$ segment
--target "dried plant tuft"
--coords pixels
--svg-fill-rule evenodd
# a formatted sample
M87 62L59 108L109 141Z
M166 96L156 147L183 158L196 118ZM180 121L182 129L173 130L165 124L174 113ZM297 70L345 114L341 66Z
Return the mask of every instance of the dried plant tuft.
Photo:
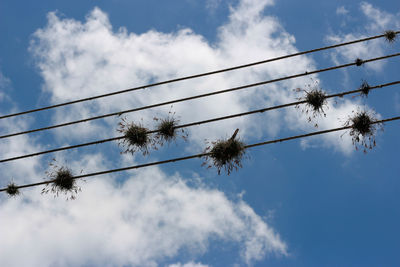
M389 43L393 43L395 41L396 37L396 32L391 30L388 30L384 32L385 38Z
M122 118L117 131L123 134L124 138L119 141L119 145L125 147L125 151L120 153L130 153L132 154L139 150L145 155L149 154L149 148L154 148L154 143L148 133L148 129L144 127L140 123L138 124L131 122L127 122L126 118Z
M182 138L186 141L188 137L188 132L184 129L177 129L176 127L178 126L179 120L175 118L175 114L170 111L167 118L159 118L155 117L153 118L157 123L157 124L156 128L157 132L155 135L155 142L161 146L172 141L175 141L177 137L181 137Z
M368 97L369 92L370 92L371 87L370 86L366 81L363 81L359 89L361 90L361 96Z
M20 192L16 184L12 182L7 185L6 192L10 197L14 197L20 194Z
M216 166L219 176L223 168L228 175L234 170L236 170L240 167L242 167L242 160L245 153L245 147L244 143L235 138L238 131L237 129L235 133L230 139L224 140L220 140L214 141L205 149L204 153L210 153L204 157L206 161L201 165L209 165L206 167L210 168L213 166Z
M307 84L308 90L299 88L296 89L297 92L304 92L305 95L297 99L301 101L306 101L301 111L308 116L307 120L311 123L315 117L323 115L326 118L326 114L324 110L325 107L328 107L326 97L326 93L319 88L318 82L314 82L314 86L308 85ZM296 108L300 108L301 105L296 105ZM318 123L313 126L318 127Z
M372 148L376 146L375 136L378 130L383 130L383 123L374 123L377 119L372 111L369 112L364 110L360 111L361 110L354 112L353 110L353 115L348 118L344 125L345 126L352 126L349 133L352 138L352 142L357 151L361 147L366 154L367 150Z
M54 197L58 197L60 193L67 196L67 199L73 200L76 198L76 194L81 191L80 187L76 185L76 180L73 175L70 169L66 167L62 166L58 166L55 160L52 160L55 162L49 163L51 170L47 171L46 174L47 177L52 180L52 183L46 184L45 188L42 189L42 194L53 193Z

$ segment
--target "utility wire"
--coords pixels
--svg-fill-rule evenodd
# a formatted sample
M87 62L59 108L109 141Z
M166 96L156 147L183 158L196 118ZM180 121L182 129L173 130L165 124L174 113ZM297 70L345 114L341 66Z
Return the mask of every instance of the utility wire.
M174 129L187 128L193 126L209 123L217 121L239 117L258 113L262 113L268 111L307 103L306 99L301 101L300 101L279 105L250 111L246 112L229 115L200 121L179 125L175 126ZM7 162L40 155L77 148L87 146L109 142L119 140L125 138L125 136L121 136L117 137L109 138L76 145L62 147L44 151L13 157L0 160L0 163ZM327 99L337 97L342 97L346 95L358 93L364 91L364 89L359 89L355 90L349 91L330 95L328 95L324 98ZM400 81L394 81L396 82L387 83L374 86L368 88L369 91L394 85L400 84ZM147 131L147 134L150 134L158 132L157 130Z
M108 117L112 116L121 115L125 113L129 113L152 108L190 100L196 99L229 92L240 90L248 88L267 84L281 81L300 77L333 70L347 67L359 64L360 63L355 62L327 68L297 74L260 82L227 89L199 95L178 99L137 108L133 109L116 112L111 113L88 118L70 122L59 124L41 128L35 129L14 133L4 135L0 136L0 139L26 134L57 128L89 121ZM393 54L375 58L364 60L362 60L362 64L379 60L400 56L400 52L395 54Z
M207 153L203 153L182 157L166 160L148 163L126 167L97 172L80 175L71 177L71 179L79 179L88 177L101 175L118 172L136 169L163 164L180 161L207 156L212 154L209 152ZM283 142L291 140L313 136L344 130L352 128L352 125L343 127L313 132L305 134L294 136L278 139L257 143L244 146L244 149L246 149L270 144ZM53 183L55 181L54 179L37 183L27 184L14 187L18 189L31 187ZM375 121L370 124L383 123L388 122L400 119L400 116L396 117L380 120ZM1 188L0 192L8 190L6 188Z
M194 75L187 76L154 83L113 92L95 96L84 98L62 103L25 111L6 115L0 116L0 119L2 119L22 115L40 111L46 110L77 103L101 98L110 96L129 92L148 88L162 85L176 82L186 80L207 76L211 75L235 70L275 61L297 56L330 49L353 44L370 40L386 37L386 34L382 34L369 37L341 43L333 45L291 54L277 57L261 61L245 64L223 69L212 71ZM396 31L395 34L397 35L400 31Z

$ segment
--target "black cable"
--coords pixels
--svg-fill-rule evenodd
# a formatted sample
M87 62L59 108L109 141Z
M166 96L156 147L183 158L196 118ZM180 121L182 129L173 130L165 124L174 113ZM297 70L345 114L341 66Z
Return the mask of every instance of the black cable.
M71 101L53 105L44 107L11 114L0 116L0 119L2 119L22 115L54 108L73 104L105 97L148 88L166 84L180 81L192 79L201 77L244 68L275 61L297 56L325 50L339 47L366 41L381 38L386 37L386 33L383 34L369 37L351 41L328 46L310 50L300 52L282 56L277 57L265 60L237 66L203 73L199 74L182 77L155 83L145 85L122 90L104 94L86 98L79 99ZM397 35L400 31L396 31L395 34Z
M176 103L209 96L214 95L235 91L248 88L286 80L328 71L347 67L359 64L355 62L332 67L317 70L293 75L265 81L231 88L227 89L199 95L169 101L137 108L128 110L120 111L79 120L46 127L30 130L9 134L4 135L0 136L0 139L36 132L57 128L89 121L103 118L112 116L121 115L125 113L129 113L161 106L168 105ZM395 54L389 55L381 57L363 60L363 64L366 63L389 58L393 57L400 56L400 52Z
M97 172L80 175L71 177L73 179L78 179L106 174L142 168L157 165L186 160L210 155L212 153L202 153L193 155L166 160L148 163L126 167ZM344 130L352 128L352 126L346 126L344 127L337 128L326 130L313 132L301 135L293 136L285 138L278 139L257 143L244 146L244 149L246 149L260 146L274 143L278 143L296 139L308 137L323 134ZM26 188L31 187L53 183L56 180L48 180L42 182L23 185L19 186L15 186L16 189ZM370 124L383 123L388 122L400 119L400 116L392 118L374 121ZM1 188L0 192L8 190L6 188Z
M258 113L262 113L268 111L303 104L308 102L304 100L280 105L255 110L246 112L229 115L195 122L175 126L174 130L175 129L185 128L217 121L239 117ZM110 138L94 141L86 143L58 148L29 154L8 158L0 160L0 163L41 155L61 151L92 145L99 144L107 142L119 140L124 138L124 136ZM362 92L366 89L359 89L355 90L339 93L325 96L325 99L336 97L342 97L346 95ZM368 87L368 92L379 88L383 88L389 86L395 85L400 83L400 81L396 81L390 83L382 84L370 87ZM147 131L147 134L150 134L158 132L157 130Z

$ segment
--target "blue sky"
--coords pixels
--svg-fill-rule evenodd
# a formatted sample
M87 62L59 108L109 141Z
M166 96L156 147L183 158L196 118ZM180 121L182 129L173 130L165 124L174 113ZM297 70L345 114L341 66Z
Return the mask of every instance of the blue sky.
M0 236L1 266L280 266L398 266L400 213L399 203L398 122L390 122L377 135L377 146L366 154L355 150L347 133L338 133L249 149L242 168L228 176L201 166L202 160L193 160L128 172L89 178L79 184L83 189L74 201L65 201L65 196L40 195L41 187L22 190L22 195L15 198L0 195ZM400 4L396 1L323 1L256 0L90 1L46 1L34 2L5 0L0 3L0 114L6 114L178 77L255 61L400 29ZM204 139L213 140L230 136L237 127L243 142L252 143L314 131L314 127L297 108L287 109L189 128L188 142L177 141L143 157L140 153L119 155L121 148L114 142L81 149L0 164L2 188L11 180L18 184L42 181L52 158L72 169L76 174L121 167L198 153L205 149ZM5 134L168 100L351 62L356 58L370 58L398 52L398 41L391 45L382 39L331 51L322 52L237 71L121 95L21 117L1 120L0 133ZM182 123L211 118L293 101L300 96L292 91L318 81L322 89L330 93L357 89L363 79L374 85L398 80L399 58L384 61L320 74L279 83L175 105L171 108ZM4 139L0 143L1 159L67 145L116 136L119 118L111 118L40 133ZM400 93L397 85L370 92L369 98L349 97L330 102L326 118L316 118L320 129L339 127L353 111L362 108L373 109L380 118L399 116L400 110ZM141 121L148 128L154 127L152 117L167 116L170 106L126 115L128 120Z

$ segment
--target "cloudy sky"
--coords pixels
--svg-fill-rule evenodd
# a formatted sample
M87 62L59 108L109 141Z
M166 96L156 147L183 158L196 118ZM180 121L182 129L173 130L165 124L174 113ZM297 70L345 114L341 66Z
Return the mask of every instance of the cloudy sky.
M228 175L202 165L202 158L131 171L91 177L77 183L82 189L73 201L63 195L41 194L43 187L22 189L19 196L10 198L2 192L0 196L0 266L168 266L172 267L239 266L398 266L400 209L398 149L399 121L387 123L376 135L376 147L366 153L356 150L347 131L249 149L240 169ZM229 67L379 34L387 30L400 30L400 2L391 0L377 1L204 0L136 1L119 0L103 1L18 1L4 0L0 4L0 115L31 109L188 75ZM76 175L201 153L209 142L230 137L238 127L241 141L248 144L342 126L355 111L368 110L377 118L388 118L400 115L400 92L398 85L372 91L367 98L355 95L328 101L324 116L318 116L309 123L302 107L294 107L187 128L187 141L179 139L144 156L140 153L119 154L124 149L114 142L3 163L0 167L2 189L12 182L19 185L43 181L52 169L49 165L54 158L59 166L67 166ZM0 121L1 135L80 119L305 72L399 52L399 42L390 43L381 39L201 78L146 89ZM126 120L139 123L152 130L155 126L154 117L164 118L172 114L182 124L292 102L303 96L296 88L309 90L317 86L329 94L358 89L364 79L372 86L399 80L399 57L286 81L123 115ZM0 159L117 136L120 117L113 117L32 134L0 139Z

